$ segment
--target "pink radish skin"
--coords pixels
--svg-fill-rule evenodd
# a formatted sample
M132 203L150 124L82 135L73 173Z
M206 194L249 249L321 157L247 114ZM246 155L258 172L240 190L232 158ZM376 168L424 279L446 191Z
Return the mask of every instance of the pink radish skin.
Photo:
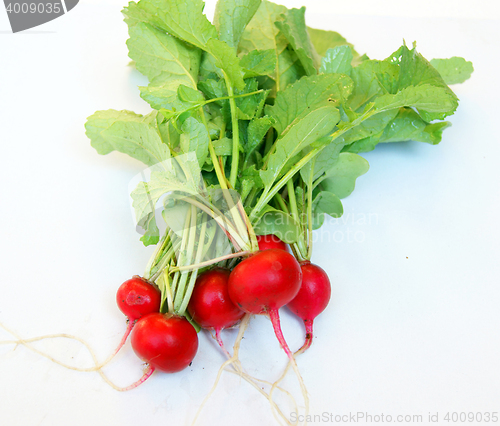
M228 291L228 282L231 271L221 268L216 268L205 272L198 276L193 292L188 305L188 310L192 317L202 328L215 330L216 338L223 351L227 353L220 334L223 329L231 327L238 323L245 313L241 310L231 301Z
M137 356L149 364L149 370L159 370L168 373L174 373L182 370L189 366L197 353L198 345L198 337L195 329L185 318L169 314L153 313L143 317L137 321L136 325L132 331L131 340L132 347Z
M288 245L276 236L272 234L266 235L258 235L257 240L260 251L271 249L279 249L289 251Z
M325 271L320 267L307 261L303 261L300 266L302 273L302 283L299 291L293 300L286 305L292 312L304 321L306 332L305 343L296 354L301 353L308 349L312 343L313 335L313 323L315 318L324 311L330 301L331 293L331 287L329 278Z

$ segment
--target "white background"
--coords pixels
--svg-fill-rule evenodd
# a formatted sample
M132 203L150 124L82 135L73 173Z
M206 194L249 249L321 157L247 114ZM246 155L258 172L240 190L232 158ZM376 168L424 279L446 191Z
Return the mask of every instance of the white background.
M385 58L403 43L417 40L419 51L428 58L462 56L474 62L473 79L453 88L462 102L439 146L414 143L385 145L366 155L372 169L358 180L356 191L344 201L345 217L326 225L318 235L313 260L327 270L334 288L330 308L316 320L314 345L298 361L311 398L311 413L408 415L421 414L426 425L429 412L439 412L440 423L447 412L500 412L500 361L499 174L500 148L498 130L500 15L496 1L333 1L309 1L307 18L310 26L339 31L362 52L373 58ZM142 273L152 248L144 249L135 231L128 196L128 182L142 169L141 164L116 152L101 158L91 147L84 133L84 120L96 110L112 108L148 113L149 107L140 98L136 86L146 81L127 65L126 30L120 11L125 2L86 0L60 19L22 33L11 35L6 13L0 10L0 156L0 322L28 338L50 333L71 333L89 342L101 360L117 345L126 322L114 303L117 286L132 275ZM0 345L0 425L188 425L211 386L223 357L210 336L201 333L199 352L191 368L173 375L156 374L137 390L122 394L108 387L97 374L69 371L21 347ZM200 425L238 425L274 424L268 402L239 378L227 373L201 416ZM278 377L286 362L266 318L255 318L242 344L242 359L249 373L272 381ZM125 386L140 377L142 366L128 344L106 371L118 385ZM59 340L37 346L81 367L92 365L86 350ZM283 328L292 349L299 348L303 338L303 326L284 311ZM294 375L290 373L284 384L302 403ZM229 345L236 334L232 331L224 333ZM299 1L282 1L286 6L301 6ZM207 14L211 15L215 2L207 2ZM0 329L0 341L11 338Z

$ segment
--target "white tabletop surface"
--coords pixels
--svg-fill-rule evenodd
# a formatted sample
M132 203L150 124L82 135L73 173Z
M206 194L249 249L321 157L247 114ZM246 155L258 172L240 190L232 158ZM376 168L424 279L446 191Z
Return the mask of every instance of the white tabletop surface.
M422 424L446 424L447 413L500 413L500 192L499 83L500 15L497 1L367 1L332 2L310 1L307 17L310 26L339 31L362 52L374 58L385 58L403 43L417 41L418 50L428 58L462 56L474 62L475 71L471 80L453 87L462 102L439 146L415 143L385 145L366 155L372 169L359 179L354 193L344 200L345 217L327 224L318 232L313 261L323 267L331 277L333 292L330 307L316 320L314 345L298 361L311 401L312 424L331 423L332 415L361 415L357 424L374 424L366 415L422 415ZM0 190L0 322L26 338L53 333L68 333L87 340L101 360L114 348L125 328L125 320L113 302L118 285L131 276L142 272L152 249L143 247L135 230L129 205L128 183L142 168L141 164L120 154L96 155L84 133L84 120L96 110L112 108L148 112L149 106L140 99L137 86L146 81L127 65L126 30L120 11L125 2L116 0L83 0L68 15L23 33L11 34L6 12L0 6L0 141L1 145ZM173 375L156 373L138 389L123 394L110 388L97 374L69 371L23 348L0 344L0 425L5 426L70 426L190 425L224 358L209 335L201 332L199 352L191 368ZM267 401L238 377L225 372L218 388L200 416L199 425L271 425L274 421ZM253 318L241 348L241 359L249 373L273 382L287 363L266 318ZM142 365L128 344L105 372L119 385L125 386L141 376ZM36 347L80 367L92 365L88 353L79 345L60 340L41 343ZM292 348L299 348L304 335L301 323L283 311L283 330ZM295 377L289 373L283 385L303 404ZM223 333L229 345L235 338L235 331ZM293 416L289 403L281 398L283 410ZM208 1L206 11L211 16L216 1ZM439 416L437 422L429 423L429 413ZM288 0L286 6L301 6L301 2ZM11 338L0 329L0 341Z

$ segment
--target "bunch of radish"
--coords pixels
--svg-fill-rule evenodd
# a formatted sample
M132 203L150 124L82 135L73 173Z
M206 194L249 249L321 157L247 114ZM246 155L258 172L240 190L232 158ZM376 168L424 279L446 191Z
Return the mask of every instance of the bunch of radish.
M157 247L142 277L135 277L120 286L116 301L130 322L120 348L130 332L133 351L149 365L141 382L155 370L171 373L187 368L197 354L199 329L213 330L222 349L236 367L236 363L222 343L221 331L247 321L250 315L269 315L277 338L299 380L307 407L307 394L294 357L310 348L313 340L313 320L326 309L331 295L330 279L322 268L311 262L313 254L313 232L323 225L326 216L337 218L343 214L342 200L354 190L356 179L368 171L368 162L358 154L374 149L378 143L413 140L437 144L449 123L443 120L457 109L458 99L446 83L465 81L472 71L472 64L458 57L428 61L413 48L403 45L384 60L372 60L358 53L339 33L306 27L303 9L290 9L266 0L218 0L213 25L203 13L203 0L143 0L131 2L123 11L130 35L127 45L135 68L149 79L149 85L140 88L141 96L153 109L146 115L114 110L98 111L88 118L85 128L92 145L100 155L116 150L143 162L148 168L131 195L138 227L143 231L141 242ZM301 348L291 351L281 331L279 309L285 306L305 323L305 339ZM239 363L236 371L244 375Z
M188 307L191 320L197 323L201 328L214 331L221 348L225 350L220 334L223 329L233 327L240 321L244 314L269 314L278 339L289 358L293 356L281 332L278 310L287 305L291 311L304 321L306 328L306 340L300 352L306 350L312 342L312 325L314 320L328 305L331 293L330 282L324 270L308 261L299 263L288 251L287 245L274 235L265 235L258 238L260 250L243 259L232 271L218 267L208 269L198 276ZM132 330L131 343L136 354L150 366L147 371L148 377L154 369L169 373L180 371L190 365L196 354L198 346L196 330L183 316L160 312L160 293L156 285L136 276L120 285L116 297L118 306L128 319L128 326L120 347Z

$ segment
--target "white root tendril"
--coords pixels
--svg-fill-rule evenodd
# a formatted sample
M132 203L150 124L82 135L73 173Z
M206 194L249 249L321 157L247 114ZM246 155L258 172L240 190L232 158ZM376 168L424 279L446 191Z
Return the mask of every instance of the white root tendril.
M19 345L21 345L56 364L68 369L81 372L97 372L109 386L118 391L125 391L130 390L136 387L148 378L153 373L154 368L148 366L145 370L143 376L137 381L126 387L120 387L114 384L105 374L102 370L114 357L118 352L116 349L104 362L99 363L94 351L88 343L79 337L63 333L45 335L27 339L24 339L14 331L10 329L0 322L0 327L16 338L16 340L10 340L0 341L0 345L5 344L12 344L16 345L14 349ZM55 358L49 354L38 349L31 344L39 341L58 338L63 338L76 341L82 344L88 351L92 358L94 363L94 367L77 367L66 363Z
M239 331L233 347L233 353L232 357L225 348L221 346L228 359L220 367L214 383L209 393L207 394L199 408L191 425L194 426L205 405L216 390L223 371L227 371L241 377L251 385L268 400L272 408L272 412L275 419L281 426L283 420L287 426L297 426L297 421L292 423L284 414L272 399L271 396L256 382L269 386L277 385L275 387L289 397L296 413L298 408L294 397L291 393L280 387L277 384L251 376L243 370L239 357L239 351L242 340L249 323L250 318L250 314L245 314L240 324ZM230 365L233 369L227 369Z

